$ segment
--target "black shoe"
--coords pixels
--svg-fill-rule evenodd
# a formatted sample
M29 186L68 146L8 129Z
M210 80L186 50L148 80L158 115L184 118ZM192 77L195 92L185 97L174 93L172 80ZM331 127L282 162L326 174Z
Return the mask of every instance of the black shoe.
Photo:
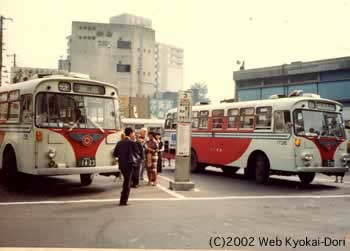
M129 204L125 202L121 202L120 204L119 202L119 206L125 206L129 205Z
M134 188L138 188L138 185L133 185L130 187Z

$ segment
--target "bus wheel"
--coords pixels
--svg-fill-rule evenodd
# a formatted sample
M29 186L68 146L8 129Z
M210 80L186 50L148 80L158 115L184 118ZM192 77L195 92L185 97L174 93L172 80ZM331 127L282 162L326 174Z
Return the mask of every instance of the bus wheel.
M255 158L255 179L257 183L261 184L265 184L268 182L269 178L269 164L266 156L262 154L258 154Z
M225 175L231 176L235 174L239 169L240 168L234 167L229 167L225 166L227 167L221 167L222 170Z
M313 180L315 177L315 173L313 172L309 173L299 173L298 175L301 182L301 184L306 185L310 184Z
M202 165L198 162L198 158L195 152L196 151L191 150L191 164L190 171L193 172L199 172L204 170L203 165Z
M10 189L18 188L22 188L24 183L22 178L23 178L21 174L19 173L17 169L17 165L16 156L13 149L9 147L4 151L2 170L2 178L4 182L5 185Z
M84 186L88 186L89 185L93 182L94 176L93 174L81 174L80 177L81 184Z

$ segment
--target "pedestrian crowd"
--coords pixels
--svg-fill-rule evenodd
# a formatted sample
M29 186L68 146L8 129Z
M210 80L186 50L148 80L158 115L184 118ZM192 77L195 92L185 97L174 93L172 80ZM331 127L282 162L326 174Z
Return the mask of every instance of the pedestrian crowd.
M128 205L128 200L131 187L136 188L140 185L140 180L144 181L144 173L147 172L148 185L156 186L158 172L162 172L162 159L163 145L160 134L159 132L149 132L143 127L137 135L132 128L125 128L124 132L121 136L121 140L117 144L114 150L113 154L118 160L119 168L123 178L123 186L119 205L122 206Z

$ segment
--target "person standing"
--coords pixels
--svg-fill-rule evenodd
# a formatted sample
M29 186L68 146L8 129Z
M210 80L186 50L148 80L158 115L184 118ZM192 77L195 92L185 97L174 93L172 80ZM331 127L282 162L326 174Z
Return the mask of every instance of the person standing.
M134 155L137 153L137 148L136 143L129 138L134 137L134 132L132 128L125 128L124 133L125 131L125 138L119 141L116 146L114 150L113 155L118 158L119 168L124 178L123 182L123 186L120 198L119 206L126 206L128 201L133 170L134 163L137 161L137 156Z
M157 170L158 150L158 144L155 138L155 134L153 132L149 132L148 136L149 140L145 143L146 157L146 163L148 179L148 184L154 186L156 185L157 175Z
M137 161L134 166L133 171L132 179L132 183L131 187L136 188L139 186L140 174L140 169L141 169L144 162L144 148L141 142L138 137L134 134L135 135L131 138L135 143L137 147L137 151L136 158L137 156Z
M157 172L160 173L162 172L162 152L164 151L164 147L163 143L161 139L161 136L159 132L158 132L154 134L156 135L155 136L158 144L158 153L157 168Z
M143 151L144 159L145 160L141 161L141 165L140 170L141 168L140 175L140 180L144 181L144 173L146 169L145 152L145 145L146 141L147 129L145 128L141 128L140 130L140 134L138 138L143 148Z

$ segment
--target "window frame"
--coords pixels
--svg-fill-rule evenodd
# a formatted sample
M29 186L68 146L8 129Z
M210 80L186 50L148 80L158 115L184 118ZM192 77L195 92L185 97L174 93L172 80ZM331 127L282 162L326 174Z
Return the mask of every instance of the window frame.
M258 106L260 107L256 107L255 112L255 130L271 130L272 128L272 106ZM269 117L270 125L269 127L265 126L267 127L259 126L258 128L258 116L261 115L266 115L267 118ZM261 109L263 109L261 108L265 108L268 110L265 112L260 112L260 110L258 114L258 110ZM268 119L266 119L267 122Z
M227 110L227 129L232 130L238 130L240 127L240 109L238 108L231 108ZM236 127L231 127L229 126L230 122L230 118L231 118L234 117L237 119L236 122ZM237 111L237 115L232 115L231 112L232 110L236 110Z
M239 127L240 125L239 129L242 130L254 130L255 128L255 119L256 121L255 112L255 108L253 107L243 107L245 108L240 108L240 122ZM244 126L244 119L247 117L251 117L253 118L253 122L252 127L246 127L242 127L242 125ZM254 114L247 114L249 115L243 114L244 109L245 110L248 110L246 109L252 109L253 113Z
M278 133L291 133L291 129L290 128L287 130L281 131L277 131L276 128L276 114L278 113L282 113L283 115L283 125L285 129L286 127L288 122L286 122L286 120L285 113L288 112L289 114L289 122L292 126L292 115L290 110L277 110L273 112L273 132Z
M191 128L194 129L198 129L199 127L199 111L192 111L192 117ZM197 125L195 128L194 123L195 119L197 121Z
M211 117L212 123L212 129L215 130L220 130L224 129L224 121L225 113L225 109L216 109L211 111L212 119ZM214 119L221 119L221 127L214 127ZM214 112L220 112L221 116L217 115L214 116Z
M199 122L198 129L209 129L209 110L203 110L199 111ZM206 119L207 122L205 123L207 124L206 127L201 126L202 123L201 123L203 119ZM206 113L206 116L202 116L202 113Z

